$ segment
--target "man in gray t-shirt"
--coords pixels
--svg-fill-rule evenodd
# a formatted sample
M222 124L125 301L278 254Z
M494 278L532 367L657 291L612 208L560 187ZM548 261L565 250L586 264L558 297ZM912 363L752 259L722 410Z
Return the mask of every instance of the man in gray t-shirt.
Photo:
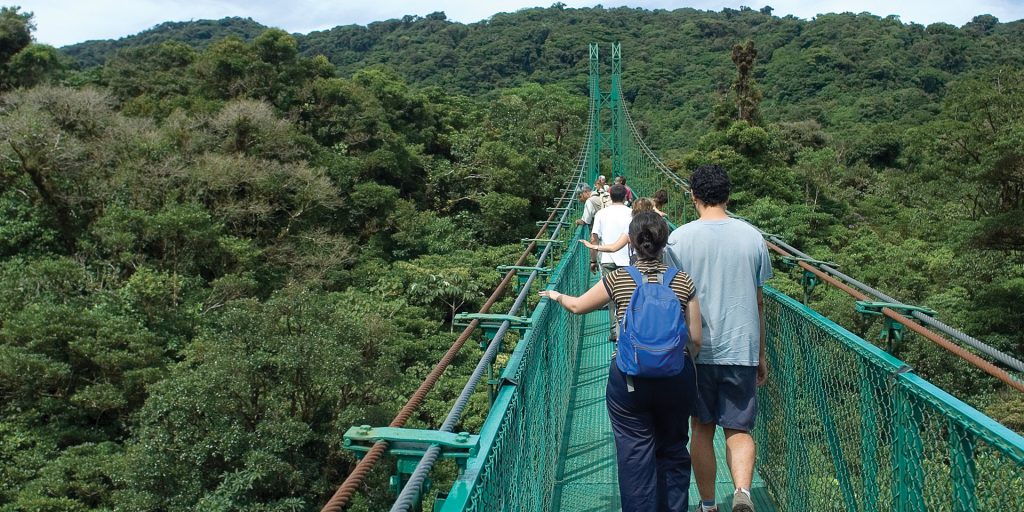
M717 510L715 498L715 459L712 442L717 425L723 426L730 455L728 459L735 489L732 511L753 512L750 491L756 449L751 435L757 410L756 389L767 376L764 341L763 305L761 287L773 275L766 245L760 233L746 222L729 217L726 210L731 184L724 169L716 165L705 165L695 170L691 179L691 195L700 217L675 230L669 237L666 258L668 263L688 273L694 281L701 307L703 348L696 357L698 396L695 406L691 447L694 471L702 501L699 511Z

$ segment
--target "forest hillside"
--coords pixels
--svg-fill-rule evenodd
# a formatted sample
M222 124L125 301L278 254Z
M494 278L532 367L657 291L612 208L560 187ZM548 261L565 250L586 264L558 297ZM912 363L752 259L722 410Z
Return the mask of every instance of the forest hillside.
M941 319L1017 357L1024 355L1024 54L1024 23L981 14L962 27L906 23L865 13L821 15L812 20L773 16L770 8L720 11L567 8L557 5L502 14L472 25L451 22L441 13L295 35L241 18L168 24L116 41L93 41L58 49L32 42L33 16L12 6L0 11L0 510L317 510L356 462L340 438L349 425L385 425L455 338L450 321L457 312L477 310L499 279L494 266L510 263L570 173L586 127L587 42L622 41L624 94L646 140L680 174L705 161L726 165L736 185L733 209L771 233L908 303L932 307ZM1018 431L1024 431L1024 398L926 341L910 336L894 353L931 381ZM439 425L480 352L471 342L408 426ZM810 305L876 342L876 326L863 323L847 298L824 291ZM353 510L378 510L386 500L387 470L379 468ZM483 390L468 407L460 430L477 431L488 407ZM780 269L772 285L795 294L800 287ZM737 73L736 54L754 59L748 77Z

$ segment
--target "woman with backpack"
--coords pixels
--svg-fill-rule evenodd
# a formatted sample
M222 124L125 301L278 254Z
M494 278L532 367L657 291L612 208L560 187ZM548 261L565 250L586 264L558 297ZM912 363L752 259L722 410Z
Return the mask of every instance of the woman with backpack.
M688 421L696 395L696 375L692 357L696 356L701 344L701 324L699 306L693 283L688 274L662 264L662 256L669 234L668 226L658 214L649 211L634 214L628 232L637 260L634 266L620 268L610 273L581 296L575 297L551 290L539 293L577 315L604 308L609 300L615 302L620 333L617 348L610 365L606 400L615 440L622 511L627 512L682 512L687 509L691 468L687 449Z

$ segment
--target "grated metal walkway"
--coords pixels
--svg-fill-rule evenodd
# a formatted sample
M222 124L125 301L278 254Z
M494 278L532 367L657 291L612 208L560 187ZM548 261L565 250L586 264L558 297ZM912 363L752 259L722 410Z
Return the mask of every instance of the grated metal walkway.
M560 463L550 510L561 512L599 512L620 510L613 438L604 400L608 368L614 344L608 341L608 315L605 309L587 315L585 319L576 376L572 391L569 414L559 455ZM716 487L721 511L731 510L733 486L725 460L724 436L719 428L715 441L717 464ZM755 473L752 492L758 512L771 512L775 510L761 477ZM699 500L695 480L691 477L690 500L691 508L695 507Z

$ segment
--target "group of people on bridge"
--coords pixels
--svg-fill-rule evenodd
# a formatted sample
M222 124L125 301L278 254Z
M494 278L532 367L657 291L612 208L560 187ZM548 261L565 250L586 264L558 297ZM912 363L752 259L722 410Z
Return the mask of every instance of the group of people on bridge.
M713 439L718 425L724 429L728 463L735 489L731 500L733 512L754 512L754 503L750 491L754 473L755 447L751 434L757 414L757 388L767 378L762 286L772 275L768 249L760 233L746 222L729 216L726 209L731 186L726 170L717 165L703 165L692 172L689 192L700 218L671 231L662 209L668 196L660 190L653 199L635 198L621 176L609 187L602 176L593 187L582 185L579 198L584 204L582 218L576 223L591 225L591 240L581 240L591 251L591 272L601 271L601 280L578 298L551 289L540 294L574 313L583 314L608 306L611 329L609 340L617 343L610 366L605 398L615 441L622 511L687 511L692 466L701 499L697 511L717 511ZM687 449L692 426L692 442Z

